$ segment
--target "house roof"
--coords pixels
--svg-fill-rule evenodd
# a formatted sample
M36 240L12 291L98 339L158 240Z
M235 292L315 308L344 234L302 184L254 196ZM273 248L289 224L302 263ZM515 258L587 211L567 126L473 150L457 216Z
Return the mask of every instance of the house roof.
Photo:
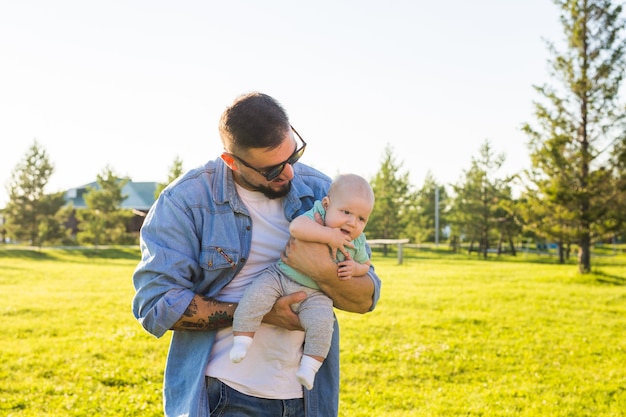
M156 182L136 182L128 181L122 188L122 195L127 197L121 203L120 208L127 209L133 209L143 211L147 211L155 201L155 193L158 183ZM98 182L93 182L67 190L64 197L67 205L72 203L75 208L87 208L84 196L89 190L88 188L100 189Z

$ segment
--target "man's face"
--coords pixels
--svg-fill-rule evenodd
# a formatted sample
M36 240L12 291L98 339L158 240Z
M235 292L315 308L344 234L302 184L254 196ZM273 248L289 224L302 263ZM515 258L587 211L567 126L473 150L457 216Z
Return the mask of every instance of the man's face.
M234 179L239 185L249 190L261 192L266 196L271 199L283 197L288 193L291 187L291 182L294 177L294 171L292 165L288 162L299 149L291 131L288 131L281 145L273 149L261 148L257 148L249 149L245 155L236 155L232 154L233 159L233 163L236 167L233 171ZM280 168L281 164L283 167L279 175L271 180L267 180L266 174L273 169Z

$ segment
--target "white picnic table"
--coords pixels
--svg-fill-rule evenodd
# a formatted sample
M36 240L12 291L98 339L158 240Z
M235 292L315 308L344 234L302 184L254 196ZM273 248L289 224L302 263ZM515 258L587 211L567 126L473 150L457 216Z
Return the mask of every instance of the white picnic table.
M403 245L411 241L407 238L403 239L368 239L367 242L370 246L376 246L397 245L397 252L398 264L403 264Z

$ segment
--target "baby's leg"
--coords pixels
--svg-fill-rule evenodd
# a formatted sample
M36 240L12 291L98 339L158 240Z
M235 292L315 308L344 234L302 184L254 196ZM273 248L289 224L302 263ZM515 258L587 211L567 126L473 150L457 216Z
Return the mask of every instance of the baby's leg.
M233 319L233 329L234 343L230 353L230 358L232 362L237 363L244 359L251 344L255 333L258 329L264 316L269 312L278 298L282 296L281 287L275 274L269 271L265 271L248 286L235 311Z
M327 355L331 345L334 322L334 317L332 304L332 300L320 291L310 294L301 304L298 312L300 320L305 332L304 354L301 361L300 367L296 375L300 383L308 389L312 389L314 382L315 376Z

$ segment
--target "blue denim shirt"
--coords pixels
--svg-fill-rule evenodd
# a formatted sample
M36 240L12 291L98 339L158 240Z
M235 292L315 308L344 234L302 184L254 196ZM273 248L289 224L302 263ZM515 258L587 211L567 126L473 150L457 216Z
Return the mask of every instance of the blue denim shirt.
M140 241L142 258L133 275L133 281L136 291L132 304L133 314L147 331L157 337L163 336L182 316L195 294L213 297L241 270L250 252L252 223L245 206L237 194L231 172L219 158L188 172L165 189L150 210L142 227ZM164 377L164 407L166 416L209 417L204 379L206 366L215 339L216 331L173 331ZM339 330L336 320L331 349L316 378L318 382L311 391L304 390L307 417L323 417L336 416L338 412L339 374ZM291 190L284 200L285 215L290 220L310 209L316 200L323 198L331 182L330 178L311 167L299 163L294 165L295 174ZM380 293L380 280L372 267L368 273L374 284L375 290L371 310L376 306Z

